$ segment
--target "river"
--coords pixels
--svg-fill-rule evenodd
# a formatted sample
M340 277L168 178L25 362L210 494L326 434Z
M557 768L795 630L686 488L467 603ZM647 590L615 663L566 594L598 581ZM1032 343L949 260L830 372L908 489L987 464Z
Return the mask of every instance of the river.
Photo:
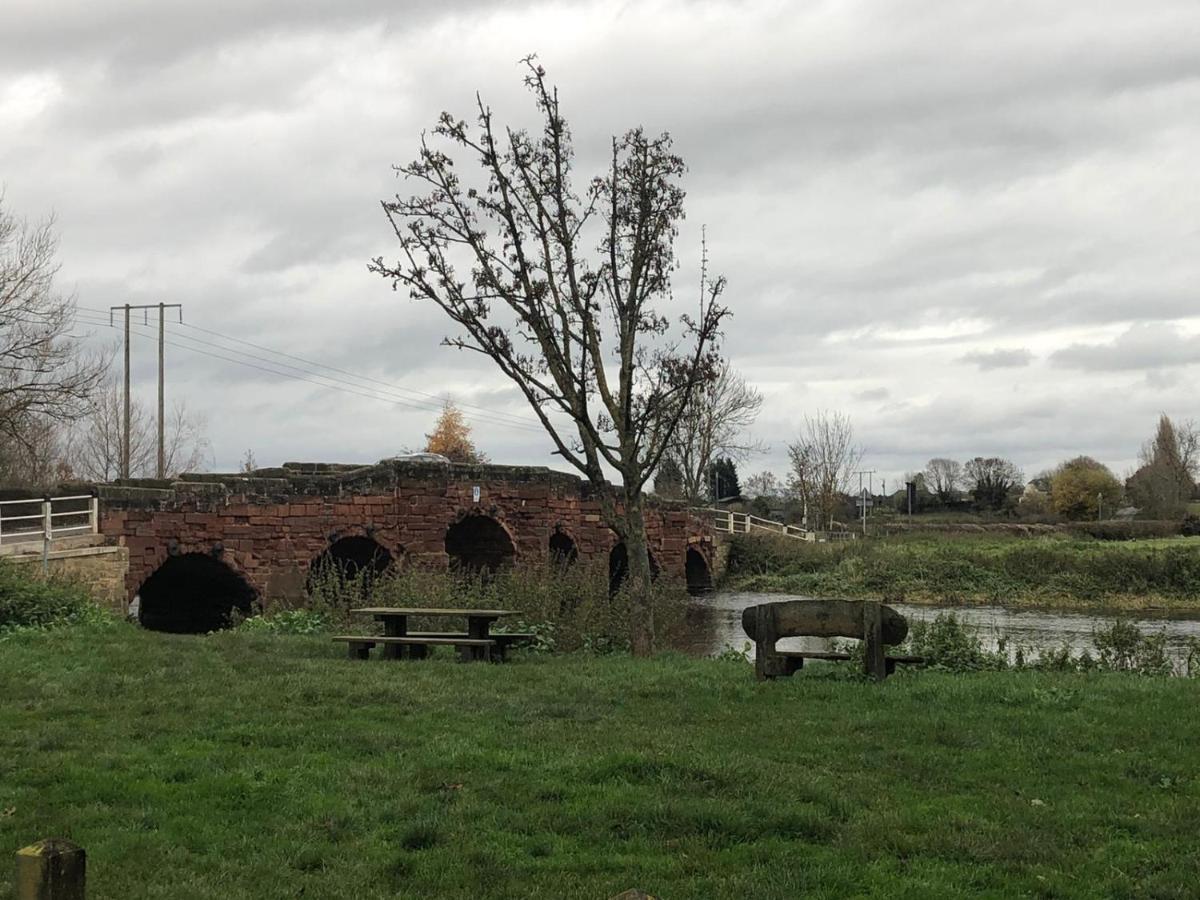
M931 619L943 612L954 612L958 619L975 630L986 648L995 649L1000 638L1006 639L1010 652L1018 646L1036 652L1059 648L1066 642L1077 654L1086 649L1096 655L1090 639L1095 629L1109 625L1119 617L1114 613L970 605L966 606L888 603L912 622ZM719 592L695 600L689 612L687 651L699 655L713 655L729 646L740 651L749 640L741 628L741 611L746 607L762 603L809 598L775 593ZM1154 614L1150 612L1129 613L1123 617L1147 634L1166 631L1168 652L1178 664L1186 658L1188 638L1200 639L1200 610L1187 613ZM830 641L819 638L789 638L779 642L780 649L828 650Z

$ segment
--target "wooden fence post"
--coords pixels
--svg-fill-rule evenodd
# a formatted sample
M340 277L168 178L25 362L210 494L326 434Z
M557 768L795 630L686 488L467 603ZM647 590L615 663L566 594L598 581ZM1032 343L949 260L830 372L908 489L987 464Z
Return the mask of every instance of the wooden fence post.
M883 643L881 605L876 601L863 601L863 624L864 662L866 674L878 681L884 680L886 676L885 648Z
M86 855L84 849L66 839L48 839L20 849L17 853L16 900L85 900L85 883Z

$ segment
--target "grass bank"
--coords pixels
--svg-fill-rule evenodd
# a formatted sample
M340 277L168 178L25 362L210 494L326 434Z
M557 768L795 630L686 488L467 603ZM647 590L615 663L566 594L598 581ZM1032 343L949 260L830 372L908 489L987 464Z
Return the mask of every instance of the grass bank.
M529 657L504 666L346 661L326 639L231 632L208 637L172 636L119 627L8 635L0 641L0 842L5 855L36 838L65 835L88 848L92 898L163 898L606 897L635 885L666 898L1056 896L1190 896L1200 879L1200 773L1197 681L1094 674L994 673L960 676L928 672L896 677L881 686L814 669L778 683L756 684L745 663L666 657L644 662L624 657ZM11 866L0 864L0 897L10 891Z
M778 592L816 596L863 597L912 602L969 603L1115 609L1200 608L1200 537L1112 542L1065 536L1018 536L921 534L830 544L807 544L792 540L740 536L734 539L726 585L735 590Z

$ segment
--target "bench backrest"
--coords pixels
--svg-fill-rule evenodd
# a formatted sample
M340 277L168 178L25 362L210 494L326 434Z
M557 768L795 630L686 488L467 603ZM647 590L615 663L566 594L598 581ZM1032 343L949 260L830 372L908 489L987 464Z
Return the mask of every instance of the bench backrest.
M840 600L795 600L767 603L749 607L742 612L742 624L746 634L756 641L772 647L779 638L802 636L864 638L864 602ZM906 618L889 606L880 606L882 640L884 644L893 645L901 643L907 635L908 628Z

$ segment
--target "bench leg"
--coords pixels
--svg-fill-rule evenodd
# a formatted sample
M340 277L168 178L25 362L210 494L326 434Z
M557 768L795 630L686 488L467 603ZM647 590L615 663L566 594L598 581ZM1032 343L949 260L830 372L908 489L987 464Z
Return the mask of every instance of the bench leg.
M883 681L888 673L885 658L885 651L882 635L882 624L881 605L876 601L864 601L862 611L863 621L864 662L865 674L877 681Z
M897 661L893 659L887 658L885 661L885 671L887 676L891 675L896 671Z
M403 645L388 644L384 644L382 650L382 657L386 660L397 660L403 658L405 649Z
M374 645L372 643L358 642L351 642L347 644L348 652L348 657L351 659L365 660L369 658L369 652Z

